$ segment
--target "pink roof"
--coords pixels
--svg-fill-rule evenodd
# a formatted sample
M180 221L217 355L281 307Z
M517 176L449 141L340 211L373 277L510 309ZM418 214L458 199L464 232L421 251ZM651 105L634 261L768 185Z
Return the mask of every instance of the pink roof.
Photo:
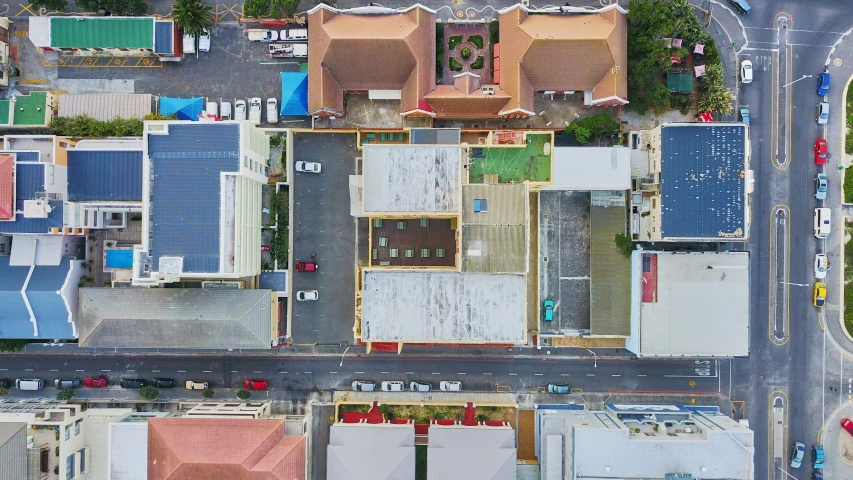
M0 154L0 220L10 220L14 219L14 204L15 188L13 176L14 156L9 154Z

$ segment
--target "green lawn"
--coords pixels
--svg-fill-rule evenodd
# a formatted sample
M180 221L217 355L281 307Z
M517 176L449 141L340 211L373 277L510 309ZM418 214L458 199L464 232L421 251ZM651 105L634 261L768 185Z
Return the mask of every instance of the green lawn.
M544 154L546 144L550 144L551 135L545 134L528 134L527 139L527 145L523 147L504 146L474 147L469 148L470 164L470 173L469 182L474 183L483 183L485 174L498 174L500 183L531 181L536 182L546 182L551 180L551 153Z
M427 461L428 445L415 445L416 453L416 457L415 480L427 480Z

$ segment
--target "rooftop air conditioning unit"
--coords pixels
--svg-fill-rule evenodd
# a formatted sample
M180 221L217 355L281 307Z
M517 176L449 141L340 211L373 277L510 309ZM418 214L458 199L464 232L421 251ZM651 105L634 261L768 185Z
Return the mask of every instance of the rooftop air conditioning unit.
M483 95L494 95L495 93L495 91L493 87L482 87L482 91Z
M47 218L52 209L47 200L24 200L24 218Z

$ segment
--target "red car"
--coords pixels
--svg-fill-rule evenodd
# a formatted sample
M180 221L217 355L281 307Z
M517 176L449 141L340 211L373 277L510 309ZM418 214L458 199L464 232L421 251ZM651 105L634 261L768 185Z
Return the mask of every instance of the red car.
M853 435L853 421L852 421L848 418L843 418L840 423L842 427L846 430L852 435Z
M95 388L99 388L108 386L108 379L104 377L87 377L84 381L85 387Z
M269 385L268 380L264 379L246 379L244 382L244 388L248 390L267 390Z
M826 164L827 158L827 143L825 139L817 139L815 143L814 151L815 157L815 163L818 165L822 165Z
M296 267L296 272L313 272L317 271L319 267L317 263L313 262L297 262Z
M270 246L266 245L262 245L261 248L262 251L270 251Z

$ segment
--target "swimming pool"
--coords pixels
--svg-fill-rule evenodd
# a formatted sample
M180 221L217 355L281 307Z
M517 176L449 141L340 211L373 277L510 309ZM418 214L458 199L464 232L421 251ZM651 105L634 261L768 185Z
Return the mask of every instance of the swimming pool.
M110 250L106 250L106 268L111 269L132 269L133 259L133 251L128 249L120 250L112 249Z

